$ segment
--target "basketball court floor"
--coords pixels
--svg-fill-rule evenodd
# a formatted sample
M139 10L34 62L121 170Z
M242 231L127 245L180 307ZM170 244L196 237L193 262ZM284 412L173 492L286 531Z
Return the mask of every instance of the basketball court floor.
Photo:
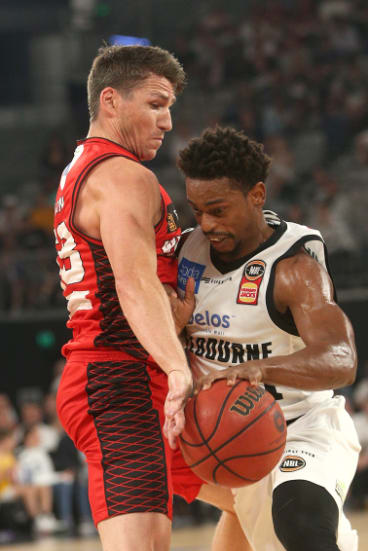
M48 538L44 538L30 544L12 545L8 545L0 546L0 550L9 551L101 551L101 547L97 538L85 539L66 539L62 540ZM176 529L173 532L171 551L210 551L210 544L214 528L214 524L207 524L199 527L191 527ZM354 528L358 529L360 540L359 551L368 551L368 511L348 515Z

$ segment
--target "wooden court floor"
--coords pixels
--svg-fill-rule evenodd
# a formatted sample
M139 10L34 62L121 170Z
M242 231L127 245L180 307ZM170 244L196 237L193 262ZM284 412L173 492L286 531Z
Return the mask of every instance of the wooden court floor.
M12 545L0 545L0 551L101 551L101 547L97 538L85 539L67 539L61 540L48 538L44 538L30 544ZM171 551L210 551L210 544L214 528L214 524L208 524L198 527L175 529L173 532ZM365 511L348 515L354 528L358 529L360 542L359 551L368 551L368 511Z

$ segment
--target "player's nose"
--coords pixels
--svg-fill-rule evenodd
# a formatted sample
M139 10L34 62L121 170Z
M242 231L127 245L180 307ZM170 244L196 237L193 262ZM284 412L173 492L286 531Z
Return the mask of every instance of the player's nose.
M202 213L201 217L199 222L202 230L206 235L206 233L210 233L212 231L216 228L216 222L214 218L210 215L206 213Z
M161 115L158 121L158 126L165 132L169 132L172 128L172 119L171 114L169 110L167 110Z

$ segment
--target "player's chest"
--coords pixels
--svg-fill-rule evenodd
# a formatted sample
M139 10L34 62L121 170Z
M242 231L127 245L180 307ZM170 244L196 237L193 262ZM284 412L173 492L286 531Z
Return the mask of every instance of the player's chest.
M264 322L268 319L267 300L267 288L269 280L269 273L265 262L260 259L255 259L228 273L222 274L211 265L205 266L202 272L198 265L194 266L179 264L179 276L185 277L184 272L186 272L188 277L194 277L196 281L196 306L188 326L189 333L203 333L216 336L230 336L243 335L247 333L257 334L264 330Z

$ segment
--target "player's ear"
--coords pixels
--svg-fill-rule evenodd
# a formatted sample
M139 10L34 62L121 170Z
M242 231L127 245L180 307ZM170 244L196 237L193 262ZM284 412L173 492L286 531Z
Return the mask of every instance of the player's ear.
M100 98L100 109L114 116L117 105L118 98L117 95L117 90L111 87L106 87L101 91Z
M266 191L265 184L261 181L259 182L258 182L251 188L249 192L249 196L250 196L254 205L254 206L262 208L265 202L266 198Z

